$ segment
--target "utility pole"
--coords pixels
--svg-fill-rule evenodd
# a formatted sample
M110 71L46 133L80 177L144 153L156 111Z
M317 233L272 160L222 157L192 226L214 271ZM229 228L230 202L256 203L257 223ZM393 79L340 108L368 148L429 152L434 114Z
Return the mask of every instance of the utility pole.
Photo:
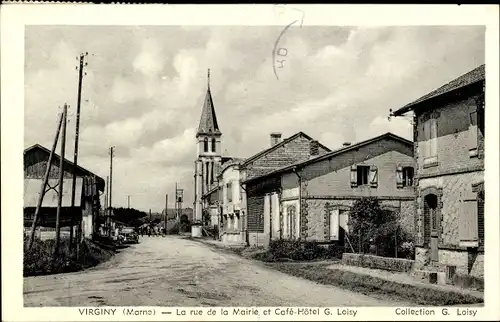
M60 132L63 119L63 112L59 116L57 129L50 155L46 166L46 170L43 183L40 189L39 198L35 212L33 220L32 225L30 236L28 244L28 249L31 249L34 239L37 224L39 216L39 212L42 205L44 196L46 192L45 188L46 188L48 181L52 163L53 156L57 147Z
M177 223L179 220L179 212L177 198L178 200L178 194L177 196L178 191L177 186L177 181L175 184L175 192L174 196L175 200L175 218Z
M104 220L105 220L104 224L104 228L106 228L108 225L108 205L109 185L109 176L107 176L106 179L106 188L105 197L104 214Z
M61 145L60 160L59 169L58 202L57 210L56 215L56 222L55 227L56 231L54 251L54 255L53 259L55 260L58 254L60 241L60 218L62 205L63 193L63 186L64 168L65 148L66 134L67 112L67 104L64 105L63 113L62 130Z
M111 147L110 148L110 174L109 179L110 177L109 184L109 205L108 210L109 230L109 236L111 236L111 226L112 206L112 181L113 167L112 169L113 164L114 150L114 146L113 146Z
M165 201L165 210L164 221L164 225L165 235L167 232L167 228L168 212L168 194L166 194Z
M83 71L84 66L88 64L83 62L88 53L81 53L79 59L79 70L77 102L75 140L73 171L72 191L71 200L71 205L72 217L74 210L75 204L76 182L76 178L78 155L79 132L80 120L81 98L82 87ZM76 236L76 249L77 257L78 259L81 238L82 228L82 220L79 215ZM72 246L73 225L71 221L70 238L70 250ZM83 210L82 204L80 207Z
M128 205L129 210L130 208L130 195L128 195L127 197Z

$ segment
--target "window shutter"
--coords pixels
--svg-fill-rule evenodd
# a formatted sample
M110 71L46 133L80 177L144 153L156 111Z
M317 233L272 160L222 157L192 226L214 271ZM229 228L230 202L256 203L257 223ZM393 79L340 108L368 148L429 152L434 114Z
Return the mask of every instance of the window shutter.
M478 211L477 209L478 215L478 235L480 246L484 246L484 192L479 192L478 195L478 199L477 203Z
M459 231L460 241L465 242L478 242L478 220L477 211L478 209L476 200L463 200L461 210L459 221Z
M378 185L378 170L377 166L371 166L370 169L370 186L376 188Z
M352 165L351 168L350 176L351 182L351 187L357 187L357 167L356 165Z
M397 188L402 188L403 186L403 169L401 165L398 165L397 167L396 174L396 178Z

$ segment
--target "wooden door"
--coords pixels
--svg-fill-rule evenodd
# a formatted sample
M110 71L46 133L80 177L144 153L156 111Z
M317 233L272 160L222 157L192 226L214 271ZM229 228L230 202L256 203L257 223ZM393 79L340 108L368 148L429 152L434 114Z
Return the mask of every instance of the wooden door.
M437 196L433 194L425 196L425 204L424 208L425 214L429 218L430 242L430 258L432 262L436 262L439 260L438 255L438 247L439 225L439 214L437 208Z

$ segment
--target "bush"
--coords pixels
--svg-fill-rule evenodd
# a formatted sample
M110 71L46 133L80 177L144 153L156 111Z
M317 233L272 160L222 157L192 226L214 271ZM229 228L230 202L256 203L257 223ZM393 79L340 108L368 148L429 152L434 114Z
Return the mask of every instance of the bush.
M25 238L24 243L24 255L23 259L24 271L24 276L51 274L77 271L85 268L94 266L112 257L114 252L102 249L92 242L87 240L81 243L80 254L79 260L69 252L69 239L61 239L57 258L53 259L53 251L56 240L47 240L43 241L39 239L34 240L32 248L29 250L25 249L29 239Z
M332 245L321 245L316 242L309 241L289 240L274 240L269 243L269 248L267 252L258 254L258 259L270 262L288 260L305 261L310 260L325 259L340 258L342 251L338 246Z
M414 261L405 259L384 257L378 256L359 254L345 253L342 257L342 263L347 265L354 266L379 269L391 271L404 272L410 272L413 267Z
M399 222L399 213L397 212L382 208L378 199L374 197L368 197L357 200L350 211L350 223L351 233L349 237L354 248L361 253L371 253L378 256L389 257L396 257L396 252L398 258L414 259L413 235L409 234L406 230L402 228Z

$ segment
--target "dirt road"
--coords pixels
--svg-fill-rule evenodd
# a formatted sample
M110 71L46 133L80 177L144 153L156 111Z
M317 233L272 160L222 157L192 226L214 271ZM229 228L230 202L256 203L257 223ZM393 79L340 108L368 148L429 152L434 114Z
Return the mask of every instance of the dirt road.
M143 237L140 244L131 246L118 254L110 261L88 270L74 273L24 278L24 306L196 306L360 306L397 305L401 303L383 301L360 294L347 291L330 286L322 285L298 278L264 267L261 263L247 260L236 255L216 250L201 243L178 237Z

